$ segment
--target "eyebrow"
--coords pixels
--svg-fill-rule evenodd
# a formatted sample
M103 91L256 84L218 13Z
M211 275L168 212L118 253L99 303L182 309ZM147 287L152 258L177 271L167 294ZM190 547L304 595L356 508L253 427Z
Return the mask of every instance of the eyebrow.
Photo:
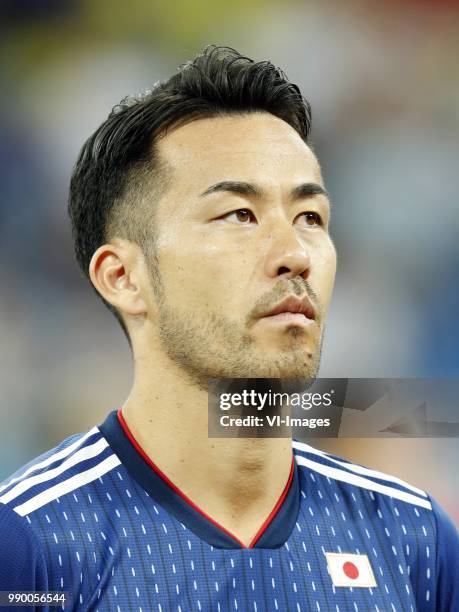
M202 193L200 197L204 197L219 192L233 193L246 196L260 198L263 196L263 190L257 186L251 183L240 181L221 181L211 186ZM325 188L316 183L308 182L307 183L303 183L293 188L290 193L290 199L295 200L316 195L323 195L328 197L328 193Z

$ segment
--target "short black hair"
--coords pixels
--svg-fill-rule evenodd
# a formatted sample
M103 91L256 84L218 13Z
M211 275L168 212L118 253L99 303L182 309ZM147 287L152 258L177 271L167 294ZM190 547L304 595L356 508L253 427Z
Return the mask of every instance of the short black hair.
M177 72L167 80L157 83L143 94L126 97L114 107L107 118L83 145L71 176L68 208L76 257L79 265L85 276L89 279L89 264L96 249L116 236L137 242L145 254L154 247L153 224L146 221L154 218L154 212L151 208L152 196L163 193L167 183L165 173L155 146L156 140L170 129L197 119L262 111L267 112L283 120L295 129L305 142L309 144L311 117L310 104L303 97L298 86L290 82L283 71L268 61L256 62L229 47L209 45L193 59L180 66ZM131 339L120 313L102 297L91 283L97 294L117 318L132 349ZM148 183L148 208L142 207L141 202L147 191L142 191Z

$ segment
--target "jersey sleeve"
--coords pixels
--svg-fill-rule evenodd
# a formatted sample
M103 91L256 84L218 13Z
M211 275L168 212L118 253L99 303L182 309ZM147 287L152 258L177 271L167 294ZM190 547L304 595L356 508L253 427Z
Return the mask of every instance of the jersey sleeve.
M48 591L48 574L44 556L39 542L33 530L25 518L21 517L9 507L0 502L0 591ZM13 608L0 605L2 611L19 610L23 608L18 606ZM38 607L37 611L45 612L49 607ZM29 606L25 609L29 612L36 608Z
M450 612L454 610L459 610L459 536L458 531L452 521L443 509L435 500L430 497L437 528L437 595L436 610L439 612Z

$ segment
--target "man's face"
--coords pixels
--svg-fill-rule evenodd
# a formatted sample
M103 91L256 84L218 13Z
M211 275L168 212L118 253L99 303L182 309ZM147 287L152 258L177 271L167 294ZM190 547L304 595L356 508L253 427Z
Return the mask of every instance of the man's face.
M153 322L165 353L196 381L203 383L209 378L290 378L313 377L318 369L324 321L333 287L336 265L336 252L328 232L329 204L326 195L320 193L323 183L317 158L292 127L267 112L197 120L171 131L158 142L158 153L172 169L171 186L156 205L156 261L147 261L152 283L152 298L156 304L159 319ZM315 310L315 320L297 316L294 320L260 317L291 295L301 297L307 295Z

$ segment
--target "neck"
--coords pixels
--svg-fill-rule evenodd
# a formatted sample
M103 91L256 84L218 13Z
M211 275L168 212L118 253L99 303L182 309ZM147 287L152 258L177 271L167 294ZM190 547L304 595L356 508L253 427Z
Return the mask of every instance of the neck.
M236 536L244 545L248 546L270 514L284 491L290 475L292 457L291 438L208 438L208 399L206 391L191 383L176 365L165 359L163 363L155 356L154 363L148 359L136 360L134 385L122 408L123 417L136 441L151 460L189 499L216 522Z

